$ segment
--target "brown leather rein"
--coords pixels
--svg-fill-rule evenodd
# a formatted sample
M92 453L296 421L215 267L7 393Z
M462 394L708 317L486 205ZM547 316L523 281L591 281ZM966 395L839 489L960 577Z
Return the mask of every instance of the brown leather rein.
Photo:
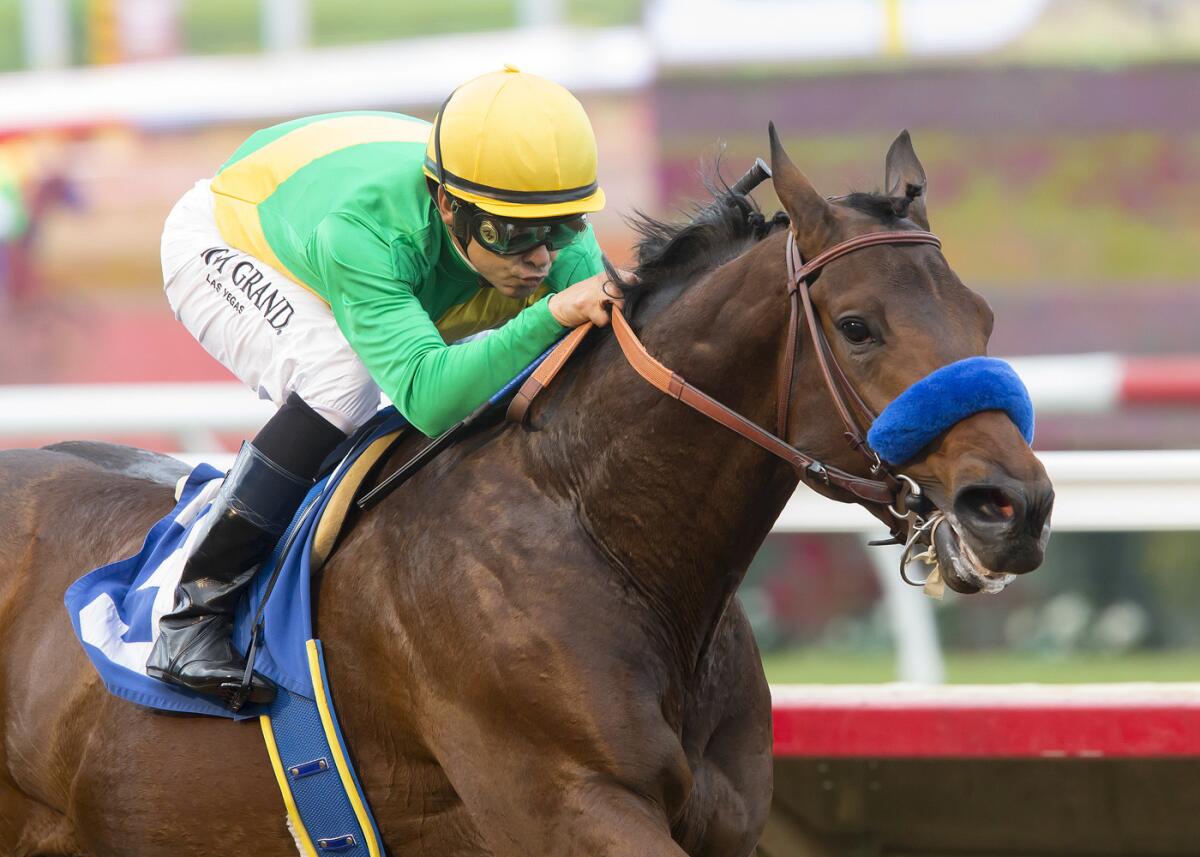
M861 399L833 356L809 296L809 279L830 262L864 247L888 244L928 244L941 248L938 236L926 231L875 232L857 236L830 247L803 263L792 232L787 237L787 286L790 308L788 339L791 344L784 352L777 417L777 436L707 395L649 355L619 308L612 307L612 324L619 346L633 369L651 385L789 463L800 478L845 490L861 500L890 507L898 523L893 533L898 536L901 522L907 520L902 498L915 486L909 478L899 477L868 447L864 432L876 416ZM824 464L786 442L797 354L799 317L803 311L822 373L844 427L846 440L866 459L871 472L877 479L864 478ZM551 382L594 325L589 323L572 330L524 383L508 408L507 419L523 423L534 397Z

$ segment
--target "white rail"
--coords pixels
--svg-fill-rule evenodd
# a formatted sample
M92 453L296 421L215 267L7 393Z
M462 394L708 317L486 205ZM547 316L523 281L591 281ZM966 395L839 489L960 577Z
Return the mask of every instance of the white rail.
M7 437L106 435L129 433L174 433L182 437L216 431L252 433L273 413L270 405L257 399L238 382L159 384L20 385L0 386L0 441ZM1200 355L1182 355L1147 358L1125 357L1111 353L1018 357L1011 361L1026 384L1039 414L1100 413L1123 407L1154 405L1200 406ZM184 449L206 449L212 444L184 444Z
M974 52L1005 42L1034 22L1048 0L1009 0L1005 3L971 4L948 2L887 4L874 0L758 0L749 6L742 0L656 0L648 5L645 25L587 29L563 25L560 0L522 0L518 7L524 26L492 32L439 35L401 40L240 56L189 56L89 68L64 68L69 28L63 0L24 0L27 41L35 64L49 69L0 74L0 130L124 123L152 126L308 114L359 107L436 104L460 82L512 62L576 90L634 90L654 82L662 66L803 60L902 53L940 56ZM310 22L282 0L263 1L268 47L296 48ZM753 38L729 38L750 19L771 24L754 28ZM292 10L290 14L268 14L268 10Z
M1052 524L1056 531L1171 531L1200 529L1200 449L1151 451L1051 451L1038 453L1055 487L1056 497ZM883 527L861 507L830 502L809 491L797 491L777 522L776 532L862 532Z
M0 387L0 437L51 437L72 438L85 434L93 437L137 433L161 433L182 434L193 430L253 432L273 414L275 408L268 402L259 400L240 383L215 382L176 384L93 384L17 385Z

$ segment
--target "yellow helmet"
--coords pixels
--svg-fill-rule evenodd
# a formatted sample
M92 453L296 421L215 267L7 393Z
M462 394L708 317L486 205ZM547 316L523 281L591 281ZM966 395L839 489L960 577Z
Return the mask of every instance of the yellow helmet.
M606 199L597 182L597 147L590 121L578 100L562 86L507 65L504 70L479 76L456 89L442 106L433 124L424 165L425 175L441 183L451 195L501 217L540 219L587 213L602 209Z

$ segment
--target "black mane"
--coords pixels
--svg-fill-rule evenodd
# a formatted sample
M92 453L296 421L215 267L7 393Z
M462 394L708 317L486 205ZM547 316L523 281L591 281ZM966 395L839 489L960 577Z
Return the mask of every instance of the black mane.
M656 219L639 211L628 222L640 237L636 244L636 273L643 284L657 283L711 269L739 255L751 244L763 239L776 227L787 223L786 215L779 213L769 219L765 218L752 199L723 186L709 188L713 198L709 204L695 208L689 220L673 223Z
M696 275L716 267L734 258L778 228L785 228L790 222L785 212L777 212L768 220L750 197L736 192L723 185L707 187L713 198L709 204L696 206L690 219L682 222L669 222L657 219L639 211L627 221L640 237L635 246L637 262L635 269L641 284L624 287L627 296L636 297L643 287ZM866 213L888 226L905 217L913 197L892 198L880 193L853 192L830 201ZM616 280L615 272L605 259L609 274Z
M881 193L853 192L835 200L837 203L869 215L879 220L885 225L891 225L907 216L912 201L921 194L921 189L910 186L910 195L892 198Z

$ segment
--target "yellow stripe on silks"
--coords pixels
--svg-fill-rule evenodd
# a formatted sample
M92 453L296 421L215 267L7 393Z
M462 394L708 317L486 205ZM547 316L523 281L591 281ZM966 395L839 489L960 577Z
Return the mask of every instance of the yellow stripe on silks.
M310 566L312 575L319 572L330 554L343 525L350 506L369 471L386 452L404 430L400 429L382 436L371 443L355 461L335 489L333 495L323 510L317 524L310 554Z
M318 857L318 853L305 827L293 797L288 780L279 755L269 715L262 715L259 719L268 753L297 841L306 857Z
M321 120L300 127L265 145L220 171L212 181L215 220L220 233L232 246L250 254L287 275L300 285L313 290L278 259L262 229L258 207L297 171L320 158L353 145L371 142L403 142L426 143L430 129L426 123L383 116L358 115Z
M342 746L335 728L325 687L322 680L320 660L315 640L309 639L306 644L309 666L315 692L315 699L327 740L346 794L350 802L364 836L370 857L381 857L380 847L374 835L372 822L351 774L348 761L342 751Z
M248 254L286 275L297 284L316 294L313 289L285 266L278 258L266 238L261 225L257 204L223 194L214 189L213 196L215 222L220 234L231 246Z
M548 294L549 288L543 285L527 298L510 298L491 288L482 289L466 302L451 307L434 323L445 342L451 343L470 335L492 328L516 316L519 312Z
M376 115L356 115L320 120L300 127L272 141L223 169L213 180L213 191L256 204L262 202L297 171L323 156L354 145L373 142L403 142L426 143L430 126L423 122Z

